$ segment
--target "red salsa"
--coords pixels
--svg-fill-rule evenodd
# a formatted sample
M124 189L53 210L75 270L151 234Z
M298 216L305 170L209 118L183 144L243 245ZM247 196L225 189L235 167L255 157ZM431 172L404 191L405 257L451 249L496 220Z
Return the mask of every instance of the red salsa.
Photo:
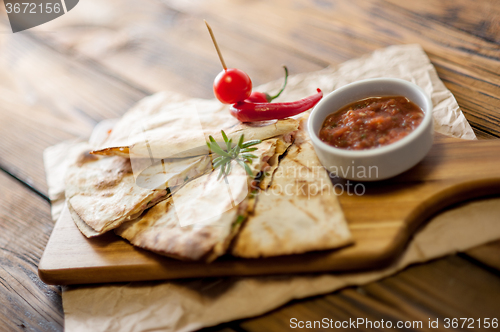
M397 141L412 132L422 121L424 114L422 110L414 103L402 96L385 96L364 99L353 103L346 106L326 118L321 128L319 136L321 140L334 147L352 150L356 150L369 149L387 145Z

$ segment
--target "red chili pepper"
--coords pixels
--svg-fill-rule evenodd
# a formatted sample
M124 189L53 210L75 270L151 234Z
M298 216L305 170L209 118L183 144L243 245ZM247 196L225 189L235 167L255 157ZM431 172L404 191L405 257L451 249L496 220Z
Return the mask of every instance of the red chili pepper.
M244 100L244 101L248 102L259 103L264 103L268 102L268 103L280 96L281 94L284 90L287 84L288 74L288 70L286 66L283 66L285 73L284 83L282 87L278 93L276 95L272 96L267 93L255 91L251 93L249 97Z
M323 95L321 90L317 88L317 94L310 96L294 102L274 103L255 103L244 101L233 104L230 108L230 113L241 122L266 121L265 120L281 119L293 116L301 113L311 108L317 104Z

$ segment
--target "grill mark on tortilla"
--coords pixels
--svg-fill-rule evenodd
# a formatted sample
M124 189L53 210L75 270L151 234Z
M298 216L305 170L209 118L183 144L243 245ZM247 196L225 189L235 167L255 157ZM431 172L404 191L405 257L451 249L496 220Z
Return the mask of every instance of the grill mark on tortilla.
M317 158L304 126L306 118L301 119L301 125L294 142L280 161L276 174L269 189L270 195L263 195L259 196L253 216L249 217L233 244L230 252L235 256L249 258L268 257L303 253L310 251L333 249L350 244L353 240L339 202L333 191L328 190L333 186L325 168L313 173L321 164ZM296 186L298 182L306 186L324 184L317 192L325 195L314 195L310 196L300 190L293 195L285 195L284 188L289 185ZM297 173L297 169L302 172Z
M296 206L296 207L303 212L309 217L317 223L319 220L316 216L306 209L304 209L299 205Z

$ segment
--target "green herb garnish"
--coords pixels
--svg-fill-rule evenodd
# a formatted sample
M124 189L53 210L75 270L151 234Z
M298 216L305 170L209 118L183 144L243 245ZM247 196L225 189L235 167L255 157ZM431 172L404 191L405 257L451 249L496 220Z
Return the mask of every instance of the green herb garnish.
M235 226L241 224L246 218L245 216L241 215L239 215L234 223Z
M225 150L219 146L219 145L212 136L209 136L210 142L207 142L208 148L219 156L213 160L213 169L221 168L217 179L219 179L223 176L226 177L231 171L231 163L234 159L250 176L254 176L248 164L252 164L252 159L256 158L258 157L250 153L258 149L252 146L261 143L261 140L254 140L243 142L244 138L242 133L237 144L232 148L232 137L230 140L222 129L221 132L222 136L226 145Z

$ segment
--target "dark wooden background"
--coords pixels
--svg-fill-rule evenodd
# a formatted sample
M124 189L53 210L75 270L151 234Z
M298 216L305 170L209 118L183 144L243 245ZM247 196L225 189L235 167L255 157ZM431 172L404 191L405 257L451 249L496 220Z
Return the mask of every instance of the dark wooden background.
M500 136L500 2L496 0L429 0L409 1L387 0L161 0L82 0L72 11L54 21L24 32L12 34L2 4L0 17L0 331L61 331L64 324L60 287L46 285L37 278L37 265L52 228L42 156L44 148L67 139L88 136L95 124L102 119L119 116L142 97L163 89L173 90L193 97L212 98L211 84L221 68L202 19L212 24L228 65L245 70L257 85L282 77L282 64L286 64L292 74L313 71L351 59L392 44L418 43L423 46L444 83L454 94L463 111L480 139L495 139ZM264 316L225 324L209 329L215 331L271 331L288 330L291 316L303 321L327 317L338 320L361 317L373 320L424 320L449 317L500 317L500 241L459 254L409 268L399 274L371 284L291 303Z

